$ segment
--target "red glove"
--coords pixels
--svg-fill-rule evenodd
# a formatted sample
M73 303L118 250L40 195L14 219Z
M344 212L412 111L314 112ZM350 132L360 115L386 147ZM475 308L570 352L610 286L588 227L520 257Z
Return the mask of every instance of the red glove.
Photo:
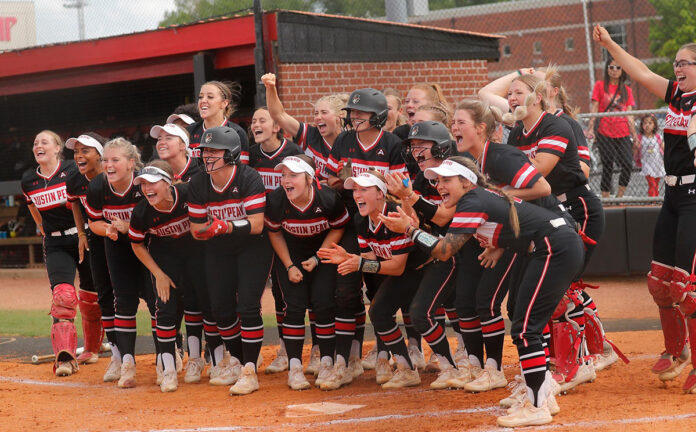
M197 236L201 239L206 240L216 236L226 234L228 230L228 222L223 221L213 216L212 221L207 225L203 228L197 232Z

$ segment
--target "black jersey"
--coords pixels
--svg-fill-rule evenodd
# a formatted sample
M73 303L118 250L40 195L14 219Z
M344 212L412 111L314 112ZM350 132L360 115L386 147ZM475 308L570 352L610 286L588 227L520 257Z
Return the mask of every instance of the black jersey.
M199 224L207 223L209 215L228 222L245 219L248 215L265 212L265 189L260 175L251 167L239 164L234 166L232 176L226 185L221 189L217 189L213 184L209 175L202 172L194 176L189 183L190 187L189 196L189 217L191 222Z
M405 254L411 252L414 248L414 244L408 235L404 233L398 233L390 231L381 221L375 226L367 215L364 217L359 214L355 214L354 220L360 253L374 252L379 261L391 259L395 255ZM396 204L388 202L385 205L382 213L386 215L390 212L396 212Z
M557 226L566 225L566 220L544 208L516 199L515 204L518 215L520 230L519 235L516 239L511 228L509 216L509 201L495 192L481 187L476 187L467 193L458 201L455 213L448 232L454 234L473 234L483 247L509 248L518 252L526 252L530 243L538 234L543 234Z
M479 163L479 168L481 171L491 183L499 187L509 186L516 189L527 189L532 187L542 176L531 163L525 154L520 150L514 147L497 143L487 141L484 146Z
M429 180L425 178L423 172L419 172L412 183L412 188L413 192L421 197L420 199L427 201L435 205L441 205L442 199L436 187L431 184ZM420 221L420 227L435 235L441 236L447 232L448 224L443 227L430 223L421 212L416 212Z
M282 172L275 171L275 166L279 164L285 157L295 155L302 154L301 149L293 142L283 139L279 147L273 152L269 154L262 149L260 144L253 145L250 150L249 161L249 166L253 167L260 174L266 190L269 192L278 188L281 184L282 176Z
M182 238L193 239L189 236L190 230L190 226L187 201L188 201L188 184L184 183L180 183L170 187L173 195L174 201L171 209L167 211L158 210L149 204L145 199L140 201L134 209L131 217L128 235L132 243L141 243L145 240L147 236L172 238Z
M312 197L306 207L300 208L291 202L282 188L278 188L268 194L265 215L265 225L269 231L275 232L282 231L292 258L304 260L315 254L320 247L330 229L343 228L349 221L349 216L346 209L337 193L332 188L324 187L318 189L316 185L312 185Z
M187 162L182 171L174 174L174 179L179 180L185 183L189 182L192 177L199 172L204 171L203 163L201 159L196 157L188 157Z
M188 126L187 129L190 135L189 146L192 150L192 155L197 158L201 155L199 147L201 138L206 129L203 119ZM241 150L240 161L244 164L248 164L249 160L249 140L246 132L242 127L228 119L227 119L219 126L226 126L235 130L239 136L241 145Z
M69 230L75 226L72 212L68 203L66 184L71 178L80 175L77 167L74 161L59 161L54 172L47 176L40 173L38 168L23 175L21 181L21 188L28 203L34 205L41 213L44 232L48 235L53 232Z
M346 163L350 157L352 161L352 177L373 168L384 175L393 172L408 173L401 153L401 140L390 132L381 131L374 142L366 144L361 142L354 130L343 132L336 138L327 163L327 174L337 177L341 163Z
M306 155L312 157L317 169L319 180L326 180L328 176L326 168L327 163L332 147L321 135L316 127L305 123L299 123L300 126L296 135L293 139Z
M668 111L665 119L664 134L664 162L666 174L680 176L696 174L696 169L694 165L694 153L690 151L687 139L687 128L690 120L696 113L696 91L685 93L680 90L677 82L670 79L664 100L668 105Z
M581 169L579 164L578 149L571 128L567 122L553 115L543 112L530 131L525 131L521 121L517 124L510 133L508 144L513 145L521 150L532 160L537 153L549 153L560 158L554 168L546 177L555 195L561 194L587 183L587 179Z
M570 125L578 148L578 156L581 162L585 162L589 166L591 162L591 157L586 137L581 125L576 120L561 109L558 109L554 114L554 115L563 119Z
M94 178L89 182L86 204L86 208L89 219L94 221L103 220L111 222L117 219L129 222L134 208L142 198L142 194L139 187L134 184L133 181L137 174L133 173L131 178L129 187L122 193L118 193L113 190L104 173L101 173ZM128 237L119 232L119 240Z

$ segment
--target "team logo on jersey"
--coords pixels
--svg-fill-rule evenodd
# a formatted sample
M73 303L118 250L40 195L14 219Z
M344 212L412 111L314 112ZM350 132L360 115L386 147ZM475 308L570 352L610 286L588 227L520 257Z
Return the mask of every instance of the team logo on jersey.
M358 94L357 94L353 97L352 102L353 104L357 104L358 103L360 99L360 95Z
M204 139L205 143L207 144L211 142L212 140L212 134L207 134Z
M315 209L315 213L322 213L322 209L320 207L316 207Z
M143 197L141 196L143 195L139 192L135 192L135 196L134 194L135 198Z
M418 126L414 126L411 130L411 134L412 136L417 135L419 130Z
M237 187L235 186L232 190L233 193L238 193L239 191Z
M377 156L378 155L384 156L384 151L381 149L380 148L377 152Z
M64 172L60 172L62 173L58 176L61 178L62 178L66 177L66 173Z

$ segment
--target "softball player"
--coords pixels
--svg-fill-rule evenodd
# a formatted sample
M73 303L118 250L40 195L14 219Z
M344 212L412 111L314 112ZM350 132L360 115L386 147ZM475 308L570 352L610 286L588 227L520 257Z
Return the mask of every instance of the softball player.
M121 357L120 362L113 362L104 377L104 381L117 381L120 388L128 388L136 386L136 368L134 355L136 336L136 315L140 296L146 300L151 317L152 329L159 361L159 350L156 333L154 298L147 271L132 251L128 237L130 219L133 210L142 197L140 190L133 182L137 171L142 165L139 152L135 146L123 138L116 138L106 143L104 147L103 166L104 172L90 181L87 194L86 206L90 229L94 234L105 237L105 253L115 299L115 311L114 326L117 345Z
M532 252L519 286L510 335L517 348L528 397L508 414L497 418L499 426L512 427L547 424L552 421L551 412L557 412L558 408L548 383L551 378L547 371L541 332L566 289L581 267L583 256L582 241L564 219L545 209L511 197L499 189L492 188L478 171L473 161L456 155L443 162L439 167L426 169L425 176L438 182L438 190L446 207L456 207L456 212L445 237L440 239L411 225L413 221L401 210L379 218L393 231L406 233L417 246L438 260L448 260L475 234L479 241L497 248L502 248L524 253L531 248Z
M249 146L247 134L242 127L228 119L236 111L237 103L241 96L241 86L237 83L226 83L218 81L210 81L202 85L199 93L198 106L198 111L202 120L189 125L187 129L190 137L190 146L193 157L200 157L199 147L202 135L209 128L220 126L226 126L234 129L240 138L241 149L240 162L246 164L249 160Z
M32 149L34 157L39 166L36 170L25 173L22 177L21 186L31 214L43 237L43 245L45 261L52 292L52 300L51 315L53 319L51 330L51 339L55 359L53 368L56 376L69 376L78 371L76 354L77 344L77 335L74 323L78 305L87 319L93 319L95 309L88 307L97 299L89 267L89 257L80 252L78 233L67 198L66 183L70 178L80 175L74 161L62 161L62 139L52 131L45 130L36 135ZM79 301L74 285L76 269L79 275L80 282ZM81 229L84 235L84 224Z
M303 374L301 356L304 339L304 320L305 310L311 307L316 317L317 342L322 355L315 385L321 386L333 371L333 358L335 347L334 322L334 291L336 267L330 264L321 264L316 254L320 247L327 247L340 241L345 226L349 221L349 216L340 198L332 189L313 185L316 169L311 158L306 155L285 157L275 169L282 172L282 186L269 194L265 219L270 241L277 255L274 277L278 280L285 314L283 324L283 335L290 360L289 364L288 385L295 390L308 388L309 384ZM336 362L337 373L345 376L348 359L338 355Z
M411 278L416 277L418 269L429 261L420 252L411 253L414 245L405 235L389 231L380 220L378 215L396 211L396 204L387 201L387 188L384 177L375 170L370 170L345 180L344 188L352 191L359 213L353 218L359 246L359 254L354 254L337 245L332 248L321 248L318 255L324 262L338 265L339 274L362 273L371 300L370 317L379 339L376 381L386 389L420 385L420 378L417 370L411 360L404 339L395 319L395 315L398 310L409 305L417 287L406 282ZM322 389L337 389L345 381L350 383L350 376L336 376L334 380L322 383ZM397 370L394 374L388 364L389 351L397 359ZM386 364L384 368L379 367L379 363Z
M205 171L194 176L190 182L189 215L192 235L198 240L205 240L205 271L213 315L224 344L231 355L230 362L222 364L223 349L214 351L216 364L211 371L210 383L214 385L233 385L230 389L231 394L248 394L259 389L256 366L263 339L263 323L260 311L260 301L272 264L272 252L269 244L262 234L265 205L265 189L261 176L252 168L240 162L241 146L238 134L231 128L222 126L208 129L201 138L202 155Z
M80 175L70 177L66 182L67 199L71 203L74 222L78 230L78 242L80 262L84 257L86 252L89 252L89 260L92 277L96 293L80 292L80 307L82 314L83 335L85 342L84 353L77 357L78 363L97 363L104 332L111 346L112 359L120 359L116 344L113 326L114 318L114 302L113 291L106 262L103 238L95 235L88 229L84 229L87 219L85 205L89 182L103 171L101 164L103 153L103 145L107 142L106 138L93 132L86 132L77 138L69 138L65 144L66 148L74 151L74 158Z
M690 351L687 340L689 334L693 340L696 333L696 297L693 291L694 266L696 262L696 232L693 228L693 221L696 214L696 195L695 191L696 173L694 158L696 147L696 123L693 121L696 84L696 43L684 44L677 52L673 65L676 80L669 80L652 72L638 59L630 55L612 40L605 28L596 25L593 32L594 40L607 49L614 59L632 79L646 87L653 94L664 99L669 106L664 129L664 162L667 175L665 179L665 198L655 226L653 245L653 259L648 277L648 288L658 306L665 343L665 351L651 369L663 381L675 379L691 359L693 367L682 388L687 393L696 393L696 345L692 340Z
M403 107L406 117L407 123L394 129L394 134L403 139L407 138L411 126L416 123L414 116L419 106L426 105L435 105L441 107L446 111L450 111L450 107L448 102L445 97L440 85L433 83L421 83L411 87L403 101Z
M350 190L344 190L343 183L349 176L356 176L372 168L383 174L394 172L407 172L401 153L401 140L396 136L382 129L388 114L388 107L385 96L381 92L368 88L352 91L345 109L347 113L346 123L353 129L341 133L336 139L330 153L327 163L328 184L340 193L351 217L357 213L357 208ZM365 311L360 290L361 282L358 272L338 276L336 288L336 352L344 357L349 355L349 368L355 377L363 373L361 360L365 322ZM358 253L358 246L352 225L347 228L340 245L350 253Z

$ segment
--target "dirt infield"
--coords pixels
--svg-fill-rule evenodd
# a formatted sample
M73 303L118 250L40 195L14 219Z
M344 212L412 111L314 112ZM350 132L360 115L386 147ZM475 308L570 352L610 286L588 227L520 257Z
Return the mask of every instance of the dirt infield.
M0 430L89 430L112 431L140 430L163 431L265 431L269 430L392 431L398 428L417 431L469 430L482 431L501 430L495 426L495 418L503 413L496 403L508 394L506 389L480 394L449 390L431 391L427 386L436 376L432 374L421 374L422 384L418 387L396 391L384 391L374 383L374 371L368 371L351 385L333 392L322 392L316 389L299 392L290 391L286 384L287 374L267 375L260 373L261 390L245 397L229 397L227 387L213 387L206 384L184 384L181 376L179 391L163 395L155 384L154 356L138 356L138 388L123 390L100 380L109 360L102 357L96 365L84 366L72 377L58 379L52 375L50 365L35 366L13 362L0 362ZM664 385L648 371L663 347L659 331L615 332L609 335L632 361L629 365L617 364L599 374L595 382L581 387L558 399L562 411L551 425L528 429L568 431L586 430L617 431L696 430L696 409L691 408L696 397L684 395L680 390L687 371L674 382ZM604 319L656 319L657 312L648 295L642 278L601 280L602 289L592 292ZM27 304L33 308L48 300L47 290L25 280L16 285L2 284L0 290L18 294L3 295L0 308L8 308L7 299L36 296L28 304L26 298L16 304L19 309ZM517 372L515 348L507 339L504 358L506 376L511 379ZM273 358L276 346L264 346L263 351L266 366ZM365 351L373 344L366 343Z

